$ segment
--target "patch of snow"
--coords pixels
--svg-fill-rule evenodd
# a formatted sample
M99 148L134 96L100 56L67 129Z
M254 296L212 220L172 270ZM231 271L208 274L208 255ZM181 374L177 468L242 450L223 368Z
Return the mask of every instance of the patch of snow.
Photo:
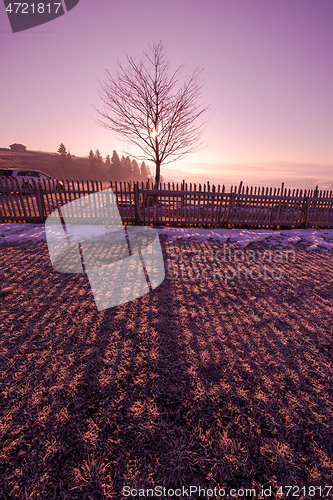
M31 224L27 223L21 224L0 224L0 243L7 242L28 242L26 241L38 242L42 240L46 241L45 224Z
M180 239L199 241L215 240L224 243L228 241L236 244L243 248L254 242L264 242L274 246L282 247L291 246L299 242L307 244L306 250L310 251L314 250L327 251L333 249L333 229L326 230L308 229L304 229L282 230L278 231L261 229L257 230L239 229L219 229L187 228L163 226L155 228L160 235L166 235L171 242ZM45 224L28 224L30 223L14 224L0 224L0 243L5 242L25 243L30 242L41 242L46 241ZM56 237L57 231L55 226L54 234Z

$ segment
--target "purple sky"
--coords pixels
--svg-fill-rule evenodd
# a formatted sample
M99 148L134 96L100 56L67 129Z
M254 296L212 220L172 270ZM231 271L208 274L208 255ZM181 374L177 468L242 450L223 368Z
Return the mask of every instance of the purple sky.
M3 3L0 3L1 116L0 127L0 148L19 141L31 149L55 152L61 141L75 155L86 156L90 149L99 148L103 156L116 149L120 152L127 146L112 133L93 121L99 117L92 106L101 107L98 79L103 79L105 69L115 73L117 57L124 60L124 52L136 57L151 44L163 40L167 45L167 54L174 69L184 62L189 73L196 66L203 69L203 103L211 104L204 136L208 148L188 156L185 163L217 164L222 163L291 162L333 164L333 0L171 0L167 2L147 0L124 0L120 2L80 0L78 6L62 17L42 26L12 35ZM177 162L173 168L182 168L184 162Z

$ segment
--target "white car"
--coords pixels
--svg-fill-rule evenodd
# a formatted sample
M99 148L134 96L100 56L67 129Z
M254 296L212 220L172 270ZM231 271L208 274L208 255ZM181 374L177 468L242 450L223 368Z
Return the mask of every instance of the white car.
M0 179L4 177L8 179L17 178L19 182L21 188L33 188L33 183L28 181L33 178L35 182L40 182L42 179L55 181L55 185L56 189L64 189L63 182L48 175L43 172L37 170L25 169L27 170L18 169L0 168Z

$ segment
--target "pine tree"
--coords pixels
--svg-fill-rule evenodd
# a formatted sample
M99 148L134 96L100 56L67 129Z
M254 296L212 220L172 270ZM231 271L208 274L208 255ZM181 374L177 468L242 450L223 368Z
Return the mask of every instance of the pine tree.
M61 143L57 151L59 154L60 152L60 159L61 163L64 163L66 160L67 153L66 148L63 143Z
M143 161L140 168L141 170L141 176L145 178L143 179L146 179L151 176L151 175L150 171L149 166L146 165L144 161Z
M129 157L122 156L121 160L120 161L121 165L121 169L122 175L123 180L127 180L132 177L132 163Z
M69 163L72 162L72 156L69 150L67 153L67 160Z
M132 161L132 174L134 178L138 178L140 175L140 171L139 166L136 160L134 158Z
M111 162L111 174L112 178L118 180L122 179L122 175L121 164L119 157L119 156L115 150L114 150L112 155Z
M66 148L63 143L61 143L57 151L59 153L63 156L66 155Z
M111 167L111 162L110 155L107 155L105 161L105 163L107 167Z
M122 180L125 180L126 176L126 161L124 156L122 156L120 161L121 165L121 170Z
M95 153L95 160L97 165L101 165L103 162L103 158L99 150L97 149Z
M95 165L95 156L93 151L91 149L89 152L88 159L92 167L96 166Z
M132 178L133 173L132 168L132 164L131 160L129 156L126 156L124 164L125 168L124 170L125 180L127 180L130 178Z

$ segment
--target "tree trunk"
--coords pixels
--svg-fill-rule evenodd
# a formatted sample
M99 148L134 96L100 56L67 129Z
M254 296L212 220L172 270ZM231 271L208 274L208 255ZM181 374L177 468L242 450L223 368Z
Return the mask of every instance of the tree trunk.
M155 183L157 188L158 186L158 185L160 182L160 166L161 162L160 161L156 161L156 166Z

